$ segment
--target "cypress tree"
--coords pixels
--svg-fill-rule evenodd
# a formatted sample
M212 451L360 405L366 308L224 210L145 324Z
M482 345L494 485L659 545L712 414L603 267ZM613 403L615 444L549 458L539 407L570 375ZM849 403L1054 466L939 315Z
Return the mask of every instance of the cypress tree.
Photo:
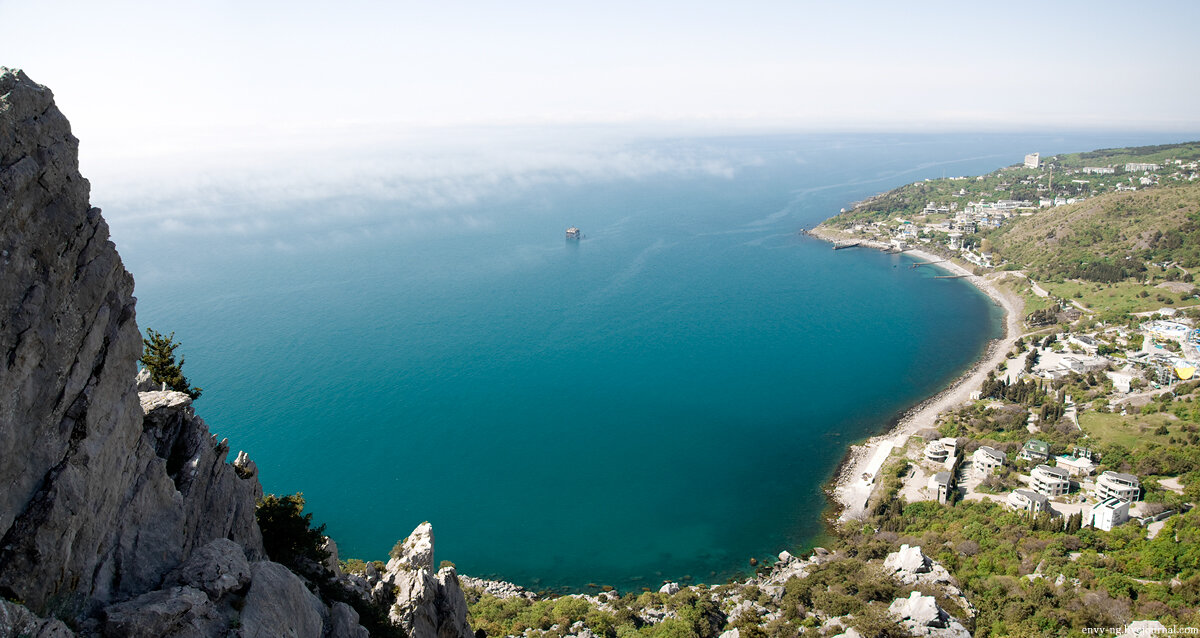
M191 387L181 369L186 359L181 355L177 364L175 360L175 351L181 344L175 342L173 332L169 335L165 336L152 329L147 329L147 337L143 339L144 351L140 361L150 373L155 384L165 384L169 389L187 394L194 400L199 398L202 392L201 388Z

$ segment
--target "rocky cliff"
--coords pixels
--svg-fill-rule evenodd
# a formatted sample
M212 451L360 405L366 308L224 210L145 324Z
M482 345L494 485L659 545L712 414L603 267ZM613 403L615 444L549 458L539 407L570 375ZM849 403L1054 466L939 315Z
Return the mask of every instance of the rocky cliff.
M317 567L303 577L267 558L254 510L262 491L252 462L242 453L230 464L228 443L216 440L183 393L138 391L134 374L143 343L135 319L134 281L121 262L99 209L89 206L89 183L77 172L78 143L50 90L31 81L23 72L0 67L0 405L0 592L0 635L217 636L367 636L352 606L312 592L364 590L366 597L350 602L388 606L413 638L468 636L465 606L454 573L432 575L424 564L402 571L420 575L407 589L420 601L394 596L401 588L396 575L378 588Z

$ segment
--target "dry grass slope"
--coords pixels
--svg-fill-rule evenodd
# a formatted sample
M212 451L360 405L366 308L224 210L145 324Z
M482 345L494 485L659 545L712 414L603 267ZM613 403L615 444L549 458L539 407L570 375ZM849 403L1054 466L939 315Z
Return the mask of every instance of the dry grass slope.
M1111 193L1068 206L1054 208L1020 220L995 232L992 238L998 249L1008 261L1025 265L1048 274L1065 272L1071 267L1092 260L1107 260L1119 264L1128 258L1130 262L1159 261L1176 261L1185 267L1200 266L1200 247L1191 239L1200 229L1200 182L1177 186L1166 186L1144 191Z

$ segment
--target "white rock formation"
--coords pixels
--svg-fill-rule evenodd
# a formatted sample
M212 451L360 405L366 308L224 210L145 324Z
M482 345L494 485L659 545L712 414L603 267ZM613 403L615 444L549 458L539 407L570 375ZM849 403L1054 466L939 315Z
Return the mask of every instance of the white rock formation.
M898 552L892 553L887 556L884 563L884 569L890 573L899 581L905 584L912 584L916 582L920 574L929 573L932 567L932 561L922 553L920 546L910 546L904 543Z
M373 591L377 600L391 603L389 618L402 626L411 638L467 638L473 634L466 619L466 601L454 567L448 566L435 573L433 569L434 551L434 539L431 524L426 522L420 525L401 543L398 554L389 560Z
M934 597L924 595L914 590L907 599L896 599L889 607L889 614L915 636L933 636L949 638L969 638L970 634L961 623L954 619L937 605Z

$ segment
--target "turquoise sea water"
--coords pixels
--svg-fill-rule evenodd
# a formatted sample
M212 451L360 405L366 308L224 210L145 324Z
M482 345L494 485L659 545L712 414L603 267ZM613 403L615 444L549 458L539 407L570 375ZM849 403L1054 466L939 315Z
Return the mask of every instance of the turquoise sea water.
M937 271L909 268L910 258L861 249L838 251L798 233L861 197L920 178L979 173L1018 161L1025 152L1083 150L1130 140L1020 136L779 136L645 142L627 152L671 159L670 168L640 173L540 172L536 179L507 176L477 197L414 201L387 195L227 200L246 224L213 223L181 201L157 211L106 208L114 238L137 282L139 325L176 333L187 356L185 371L205 391L196 408L216 433L255 458L266 491L305 493L309 509L338 541L343 557L384 558L390 546L425 519L434 524L438 560L453 560L464 574L499 577L538 588L602 583L628 590L686 576L714 583L746 569L748 559L810 544L821 533L822 487L852 442L882 430L898 413L935 392L971 364L1001 329L999 308L963 281L931 279ZM563 240L569 225L583 228L583 242ZM144 222L147 211L167 220L156 231Z

